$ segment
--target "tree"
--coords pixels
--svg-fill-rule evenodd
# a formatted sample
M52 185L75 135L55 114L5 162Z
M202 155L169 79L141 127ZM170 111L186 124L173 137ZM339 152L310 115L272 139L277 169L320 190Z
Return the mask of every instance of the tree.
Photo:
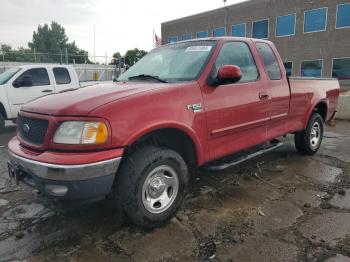
M37 31L33 32L33 37L32 41L28 43L29 48L37 53L38 61L51 62L65 62L65 48L68 52L68 62L72 64L73 60L77 63L82 63L89 62L87 56L87 52L83 50L79 49L74 41L70 43L68 37L66 36L65 29L58 23L53 21L50 25L44 24L43 26L39 25Z
M1 58L5 60L3 61L16 62L34 62L34 57L30 49L25 48L21 47L17 50L11 49L13 48L9 45L3 44L1 46Z
M114 65L118 65L119 64L119 60L123 58L122 57L120 53L121 52L118 52L114 53L112 57L113 57L110 63L110 64Z
M144 56L148 53L147 52L143 50L140 50L136 48L127 51L125 55L125 64L128 68L132 66L133 65Z

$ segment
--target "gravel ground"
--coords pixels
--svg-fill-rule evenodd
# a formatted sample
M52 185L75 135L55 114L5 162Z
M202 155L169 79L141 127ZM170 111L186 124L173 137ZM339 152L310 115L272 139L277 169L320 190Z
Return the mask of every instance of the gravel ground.
M307 157L297 154L293 145L292 135L284 139L284 146L275 151L230 169L219 172L209 172L205 170L198 170L193 172L190 192L183 206L169 223L163 227L150 231L144 231L129 225L111 200L85 205L61 203L47 199L37 192L23 185L13 184L7 177L7 143L16 130L12 124L8 126L5 134L0 135L0 261L26 260L31 261L350 261L350 122L337 121L335 127L328 127L321 150L314 157Z

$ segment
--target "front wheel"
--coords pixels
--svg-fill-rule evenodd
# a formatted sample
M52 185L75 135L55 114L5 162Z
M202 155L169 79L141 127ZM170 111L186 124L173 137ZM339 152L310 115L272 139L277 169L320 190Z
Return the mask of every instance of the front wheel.
M120 203L124 212L133 224L146 228L152 228L161 225L169 219L177 211L184 199L189 179L187 166L182 157L176 152L169 149L152 146L148 146L143 148L138 149L125 159L117 176L116 185Z
M317 152L321 145L323 137L324 131L324 123L323 119L320 114L314 112L309 121L307 128L304 130L295 134L295 144L296 148L300 153L308 155L313 155Z

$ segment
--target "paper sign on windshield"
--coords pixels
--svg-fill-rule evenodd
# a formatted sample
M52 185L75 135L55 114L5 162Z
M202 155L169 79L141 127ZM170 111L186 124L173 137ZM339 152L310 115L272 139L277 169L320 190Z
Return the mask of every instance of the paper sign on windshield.
M188 47L186 50L186 52L209 52L211 50L212 46L190 46L192 47Z

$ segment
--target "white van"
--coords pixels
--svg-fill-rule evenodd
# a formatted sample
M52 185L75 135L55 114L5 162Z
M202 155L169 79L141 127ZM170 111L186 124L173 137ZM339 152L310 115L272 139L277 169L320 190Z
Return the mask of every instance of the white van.
M4 130L5 120L14 120L22 106L24 104L32 100L48 94L60 92L69 89L80 87L79 79L75 70L72 66L64 65L26 65L11 68L0 75L0 134Z

